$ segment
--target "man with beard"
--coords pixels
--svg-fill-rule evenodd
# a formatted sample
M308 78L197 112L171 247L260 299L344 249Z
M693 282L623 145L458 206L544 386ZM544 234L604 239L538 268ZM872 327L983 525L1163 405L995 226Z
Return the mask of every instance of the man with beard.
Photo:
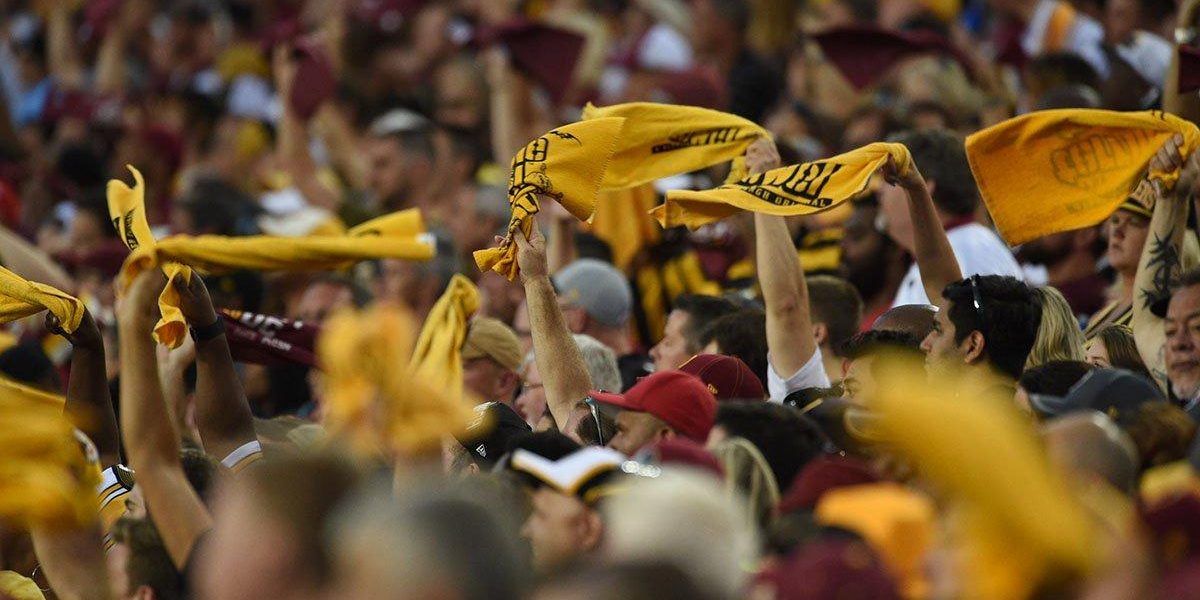
M1103 307L1107 283L1097 271L1096 262L1106 246L1096 226L1072 231L1057 233L1034 240L1024 245L1019 252L1023 262L1044 266L1047 271L1047 284L1056 288L1065 296L1074 314L1088 316L1093 314Z
M869 330L876 319L889 309L907 269L908 260L904 250L876 226L880 208L878 200L873 193L855 201L852 213L845 224L843 237L841 241L841 260L839 275L851 283L859 292L863 301L863 317L859 331Z

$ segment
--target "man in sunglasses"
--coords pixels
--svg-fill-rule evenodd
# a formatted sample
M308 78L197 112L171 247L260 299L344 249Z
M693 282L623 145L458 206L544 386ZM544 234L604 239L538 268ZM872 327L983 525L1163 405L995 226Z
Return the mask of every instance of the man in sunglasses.
M642 447L661 440L679 436L704 445L715 420L717 405L713 395L699 378L681 371L662 371L643 378L623 395L593 391L586 401L598 423L604 413L615 414L616 432L611 440L604 440L607 446L631 457Z

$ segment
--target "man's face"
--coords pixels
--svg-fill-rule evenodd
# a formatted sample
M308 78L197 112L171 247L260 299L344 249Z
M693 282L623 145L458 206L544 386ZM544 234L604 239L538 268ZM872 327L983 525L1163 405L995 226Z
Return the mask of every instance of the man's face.
M1138 262L1148 235L1149 222L1145 217L1123 210L1116 210L1108 221L1108 241L1107 256L1110 263L1117 272L1123 275L1132 276L1136 271Z
M1168 378L1175 394L1182 399L1193 399L1200 390L1200 285L1192 285L1179 290L1171 298L1165 323L1166 342L1165 351Z
M873 296L879 289L883 282L882 272L885 266L888 239L876 230L875 223L880 208L872 206L858 206L854 210L844 226L844 235L840 243L841 261L839 268L839 275L851 283L866 297Z
M526 371L523 380L522 392L517 398L513 408L524 420L532 426L536 425L546 411L546 398L542 380L537 368L536 362L532 362Z
M513 399L512 395L515 390L515 375L508 371L491 359L486 357L471 358L464 361L463 370L463 382L465 388L478 396L481 401L494 401L511 405Z
M874 356L864 355L848 362L843 377L842 383L844 391L843 396L855 404L863 406L868 406L875 393L876 385L871 371L874 360Z
M885 218L887 235L893 239L899 246L909 252L913 252L913 226L909 212L907 195L899 186L883 185L878 191L881 209Z
M595 516L589 508L580 500L542 486L532 493L532 510L521 531L522 536L529 541L532 549L534 567L541 572L546 572L594 549L599 537L593 529Z
M308 323L321 324L330 314L339 309L353 305L353 296L350 290L346 286L325 282L318 282L309 286L301 297L296 307L294 318Z
M689 314L675 309L670 314L664 327L664 334L662 340L652 348L650 353L655 365L655 371L666 371L678 368L688 360L694 354L690 350L684 333L689 324L690 318Z
M954 373L962 368L964 357L961 345L955 342L956 332L955 326L949 318L950 303L944 299L938 303L939 309L935 317L933 329L923 341L921 345L922 350L926 355L926 366L927 374L932 378Z
M437 100L436 111L437 121L442 124L469 130L479 127L482 121L483 93L478 80L466 64L452 62L438 70L435 79L436 96Z
M622 410L617 415L615 420L616 426L616 433L607 445L611 448L627 456L632 456L642 448L668 435L671 431L661 422L651 414Z
M379 201L386 203L405 200L404 196L409 184L406 174L407 169L404 152L398 140L391 137L380 137L378 138L369 138L366 143L366 154L370 166L368 184L369 189Z

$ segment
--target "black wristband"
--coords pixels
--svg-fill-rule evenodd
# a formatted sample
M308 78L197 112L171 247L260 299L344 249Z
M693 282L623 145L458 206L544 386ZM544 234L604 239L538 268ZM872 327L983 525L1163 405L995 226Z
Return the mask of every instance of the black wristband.
M191 336L195 342L199 343L211 340L223 334L225 331L224 319L218 315L215 321L208 325L197 328L196 327L190 328Z

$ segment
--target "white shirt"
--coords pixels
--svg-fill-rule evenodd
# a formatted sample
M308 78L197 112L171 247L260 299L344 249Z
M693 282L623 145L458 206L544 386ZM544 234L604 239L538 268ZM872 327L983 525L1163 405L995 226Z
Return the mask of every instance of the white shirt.
M1066 39L1063 50L1076 54L1088 62L1101 77L1107 77L1109 71L1106 57L1102 48L1105 35L1103 27L1093 19L1081 13L1077 13ZM1021 47L1028 56L1033 57L1041 55L1046 50L1042 47L1052 17L1059 0L1040 0L1026 28L1021 40Z
M785 380L775 370L768 355L768 370L767 377L769 401L781 404L787 395L798 390L810 388L829 388L831 384L824 368L823 357L820 349L816 348L811 358L797 371Z
M978 223L972 223L948 230L947 237L964 277L975 275L1005 275L1024 280L1024 274L1007 245L990 229ZM932 304L926 295L918 267L914 262L901 283L892 307L911 304Z

